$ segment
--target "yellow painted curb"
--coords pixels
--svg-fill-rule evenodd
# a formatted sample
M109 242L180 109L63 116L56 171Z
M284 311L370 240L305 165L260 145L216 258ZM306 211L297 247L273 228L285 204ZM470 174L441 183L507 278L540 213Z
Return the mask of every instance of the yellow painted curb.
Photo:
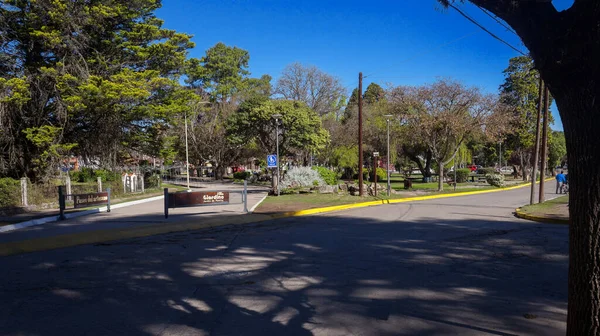
M513 190L529 186L532 185L529 183L528 183L510 187L478 191L460 192L448 194L443 194L423 196L411 197L399 199L394 199L365 202L318 208L289 212L277 215L274 215L274 218L280 218L294 216L303 216L315 214L359 208L385 204L406 203L404 202L420 201L445 198L465 196ZM544 181L552 181L554 178L549 178ZM535 183L539 185L539 181Z
M537 222L546 223L562 224L569 225L569 220L560 219L545 217L535 216L528 214L522 212L521 208L517 208L515 211L515 216L519 218Z

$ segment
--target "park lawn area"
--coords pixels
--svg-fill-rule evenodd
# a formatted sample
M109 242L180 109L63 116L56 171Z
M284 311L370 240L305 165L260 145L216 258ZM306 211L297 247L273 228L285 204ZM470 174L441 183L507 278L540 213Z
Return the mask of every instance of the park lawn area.
M302 194L292 194L277 196L268 196L257 208L254 213L270 213L296 211L324 207L348 204L358 203L388 199L383 190L383 197L377 197L369 196L361 197L348 195L334 194L320 194L316 193ZM394 194L389 199L405 198L415 196L414 193L408 193L404 194Z
M372 196L366 196L361 198L357 196L334 194L320 194L316 193L300 194L290 194L278 196L268 196L257 208L254 213L276 213L296 211L324 207L373 201L388 199L398 199L429 195L458 193L474 191L497 189L496 187L490 186L466 188L457 188L456 192L452 187L443 186L446 188L441 192L437 192L437 184L435 183L435 190L425 190L410 190L406 191L402 189L400 193L393 194L388 198L384 190L377 198Z
M568 196L569 195L565 195L542 203L531 205L527 205L520 208L520 212L532 216L546 218L550 219L567 220L569 219Z

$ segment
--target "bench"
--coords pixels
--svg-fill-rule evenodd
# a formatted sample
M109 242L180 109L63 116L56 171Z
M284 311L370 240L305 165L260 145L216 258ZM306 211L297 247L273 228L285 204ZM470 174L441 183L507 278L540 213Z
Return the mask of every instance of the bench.
M476 178L477 180L477 182L485 182L486 180L486 178L484 174L470 174L468 177L474 184L475 180Z

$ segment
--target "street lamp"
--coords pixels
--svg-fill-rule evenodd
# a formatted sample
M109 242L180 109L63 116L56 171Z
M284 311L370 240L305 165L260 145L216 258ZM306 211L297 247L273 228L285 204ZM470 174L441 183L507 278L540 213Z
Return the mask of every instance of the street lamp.
M390 118L394 116L389 114L383 116L386 117L387 127L387 160L386 164L387 178L387 196L390 197L391 195L391 191L390 172L389 170L390 166Z
M280 185L279 187L280 179L280 166L279 145L279 119L283 116L280 114L275 114L271 116L275 119L276 123L276 145L277 165L277 196L280 196Z

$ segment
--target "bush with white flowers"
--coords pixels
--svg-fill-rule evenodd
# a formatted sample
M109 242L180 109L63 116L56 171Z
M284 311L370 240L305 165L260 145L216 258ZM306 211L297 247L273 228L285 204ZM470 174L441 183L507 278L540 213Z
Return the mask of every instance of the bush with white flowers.
M326 184L325 182L318 172L309 167L292 167L286 174L281 184L281 188L313 187L318 186L322 186Z
M488 184L489 184L496 187L503 187L505 184L505 180L503 175L501 174L487 174L485 177Z

